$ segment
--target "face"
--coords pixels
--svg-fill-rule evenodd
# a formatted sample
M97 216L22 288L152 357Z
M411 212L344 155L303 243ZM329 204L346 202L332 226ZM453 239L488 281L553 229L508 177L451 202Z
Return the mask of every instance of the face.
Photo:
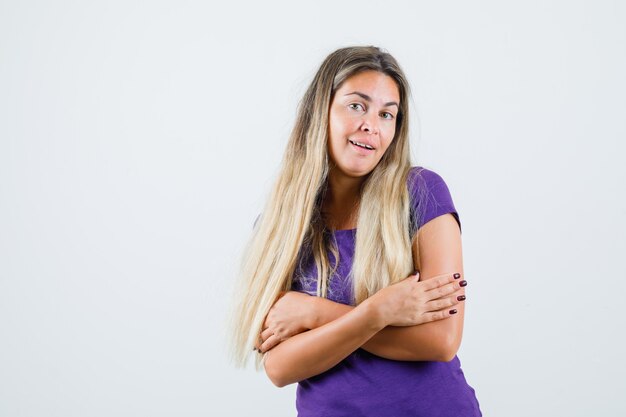
M370 173L376 166L390 145L395 133L396 123L399 107L399 91L396 83L392 78L380 72L369 70L354 75L346 80L335 93L329 111L329 140L328 145L329 155L333 164L331 168L331 174L352 177L362 177Z

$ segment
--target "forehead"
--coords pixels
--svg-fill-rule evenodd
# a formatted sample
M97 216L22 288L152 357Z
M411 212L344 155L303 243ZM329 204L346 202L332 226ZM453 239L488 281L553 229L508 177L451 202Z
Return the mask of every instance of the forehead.
M363 71L351 76L345 80L336 92L336 97L338 98L355 91L368 95L375 101L389 102L394 101L399 102L399 89L394 79L383 73L372 70Z

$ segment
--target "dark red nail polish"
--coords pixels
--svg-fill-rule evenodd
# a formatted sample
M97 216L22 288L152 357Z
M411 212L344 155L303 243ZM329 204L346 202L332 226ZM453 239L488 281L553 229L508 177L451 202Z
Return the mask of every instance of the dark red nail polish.
M460 278L460 274L459 273L455 273L454 275L453 273L453 277L456 279L459 279Z
M465 287L467 285L467 281L465 280L462 281L458 284L462 287Z
M458 302L459 301L462 301L466 299L466 296L465 295L461 295L457 297Z
M457 310L455 309L453 309L448 312L451 314L456 314L457 312Z

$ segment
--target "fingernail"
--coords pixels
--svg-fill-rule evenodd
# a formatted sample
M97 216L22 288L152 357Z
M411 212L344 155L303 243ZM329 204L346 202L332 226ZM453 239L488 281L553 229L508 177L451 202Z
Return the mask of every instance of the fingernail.
M462 301L466 299L466 296L465 295L461 295L457 297L458 302L459 301Z
M451 314L456 314L457 312L457 310L455 309L453 309L448 312Z
M454 275L453 273L453 277L456 279L459 279L460 278L460 274L459 273L455 273Z
M462 281L458 284L462 287L465 287L467 285L467 281L465 280Z

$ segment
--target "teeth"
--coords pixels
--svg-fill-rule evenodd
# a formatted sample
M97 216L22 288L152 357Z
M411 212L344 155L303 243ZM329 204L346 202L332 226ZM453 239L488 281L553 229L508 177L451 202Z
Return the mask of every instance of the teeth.
M372 146L358 142L350 140L348 140L352 143L358 146L363 147L367 149L373 150L374 148Z

